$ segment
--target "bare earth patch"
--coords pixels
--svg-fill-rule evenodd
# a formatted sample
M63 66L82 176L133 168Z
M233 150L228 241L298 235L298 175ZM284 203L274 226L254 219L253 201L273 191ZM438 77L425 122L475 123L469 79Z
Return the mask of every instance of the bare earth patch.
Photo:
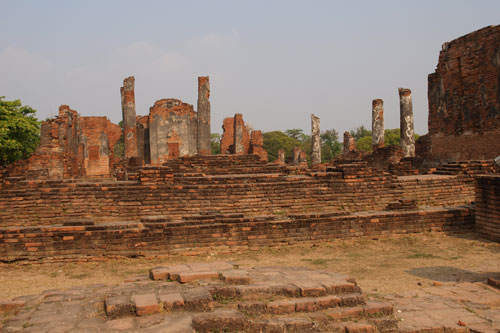
M435 233L413 235L376 239L337 240L322 243L293 245L277 248L263 248L257 251L223 254L209 254L202 256L171 256L159 259L117 259L98 262L30 264L22 263L0 264L0 298L7 299L23 295L34 294L50 289L66 289L76 286L100 283L111 285L120 283L132 275L146 274L153 267L177 263L224 260L239 263L242 267L259 266L302 266L312 268L327 269L354 277L362 289L369 295L399 293L432 285L435 281L443 283L485 281L487 277L500 278L500 244L482 240L475 234L448 235Z

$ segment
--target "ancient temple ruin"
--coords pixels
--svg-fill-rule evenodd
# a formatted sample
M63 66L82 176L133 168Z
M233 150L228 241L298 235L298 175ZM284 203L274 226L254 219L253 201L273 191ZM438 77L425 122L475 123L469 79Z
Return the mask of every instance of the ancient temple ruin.
M224 120L220 155L210 156L210 90L208 77L199 77L197 110L191 105L173 98L157 100L146 115L136 114L133 77L125 78L121 92L124 129L103 117L84 117L63 104L56 118L43 122L40 147L30 158L0 170L0 254L4 260L35 260L57 256L62 260L83 256L106 256L111 253L129 256L149 255L156 253L204 253L208 251L249 249L291 243L363 236L376 237L392 234L420 232L477 230L490 239L500 241L499 202L500 170L492 161L500 153L499 100L499 55L500 26L484 28L446 44L441 54L436 73L429 76L429 133L414 143L412 93L408 88L394 89L394 98L400 98L401 145L386 146L383 139L384 128L383 101L378 98L367 104L367 116L372 115L372 153L366 154L356 151L356 143L348 131L344 135L344 154L330 164L321 163L319 118L311 116L313 166L307 166L305 152L295 148L293 163L285 164L283 150L276 162L268 164L261 131L252 130L239 113ZM118 158L115 147L123 135L124 157Z
M263 147L263 138L261 130L252 130L243 120L243 114L235 114L234 117L226 118L223 121L223 132L220 144L222 154L255 154L259 156L262 161L267 161L268 157L267 153Z
M183 156L190 156L198 154L205 155L210 155L210 104L209 100L210 90L208 77L198 77L198 109L195 113L193 106L175 98L163 99L156 101L149 111L147 116L136 116L134 89L134 77L129 77L124 80L124 85L121 89L123 118L123 126L126 158L135 160L135 164L140 165L145 164L160 165L170 159Z
M179 157L199 155L206 156L211 154L210 101L209 76L198 77L198 99L196 112L193 106L178 99L170 98L157 100L146 115L137 115L135 101L135 78L131 76L124 80L120 90L123 120L122 127L113 123L105 117L94 117L82 116L65 104L60 107L58 116L42 122L40 147L29 159L17 162L2 171L4 175L25 177L36 179L103 178L116 177L129 167L138 167L147 165L160 166L168 161ZM237 114L232 118L227 118L222 126L225 130L221 144L223 154L257 154L263 161L267 161L267 153L263 147L263 139L261 131L251 131L244 122L241 114ZM123 140L124 150L122 157L114 150L119 140Z

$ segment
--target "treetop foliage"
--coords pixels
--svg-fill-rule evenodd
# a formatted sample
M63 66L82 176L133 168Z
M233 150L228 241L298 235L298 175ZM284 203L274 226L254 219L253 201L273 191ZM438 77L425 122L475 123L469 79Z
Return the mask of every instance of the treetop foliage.
M39 136L40 124L38 120L35 116L36 111L28 106L22 106L21 100L9 101L4 101L4 97L0 97L0 165L4 166L17 160L28 158L34 152L38 145L40 138Z

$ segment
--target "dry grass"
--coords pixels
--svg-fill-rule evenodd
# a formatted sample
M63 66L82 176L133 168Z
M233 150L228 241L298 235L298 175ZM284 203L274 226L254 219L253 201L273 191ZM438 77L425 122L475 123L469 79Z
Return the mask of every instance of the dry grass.
M374 240L364 238L352 240L339 240L314 244L305 244L274 248L263 248L259 250L233 254L218 254L188 257L178 255L156 260L136 259L126 259L84 263L37 264L28 265L17 263L0 265L0 298L12 298L17 296L38 293L47 289L65 289L75 286L99 283L110 284L118 284L131 275L145 274L153 267L175 263L201 261L230 260L238 263L242 266L303 266L336 271L354 277L366 293L373 294L398 292L418 288L419 283L425 286L437 280L443 282L484 280L488 276L500 276L500 244L486 241L473 234L453 236L441 234L421 234L418 235L391 237Z

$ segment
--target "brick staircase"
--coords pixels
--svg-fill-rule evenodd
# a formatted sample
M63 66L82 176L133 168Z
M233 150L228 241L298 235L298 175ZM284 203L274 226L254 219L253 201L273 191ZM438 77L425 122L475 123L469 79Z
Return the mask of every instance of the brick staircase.
M106 295L104 303L107 317L113 319L129 316L143 316L158 313L175 316L178 312L189 311L192 320L184 325L186 330L193 329L197 332L359 332L393 332L397 330L397 321L393 316L393 309L390 304L378 302L367 302L354 280L336 273L298 268L274 267L244 269L226 262L198 263L154 268L150 272L150 278L157 282L153 284L142 281L144 287L131 288Z

